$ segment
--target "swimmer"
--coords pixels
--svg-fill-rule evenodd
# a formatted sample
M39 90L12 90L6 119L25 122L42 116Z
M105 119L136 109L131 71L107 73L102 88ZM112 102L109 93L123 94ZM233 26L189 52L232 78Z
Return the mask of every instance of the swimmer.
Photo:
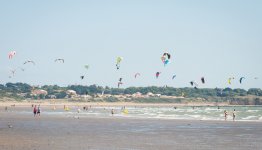
M225 122L227 119L227 115L228 115L226 110L224 110L224 112Z
M40 104L37 109L37 114L40 118L40 111L41 113Z
M37 111L36 104L33 109L34 117L36 116Z
M233 121L235 121L236 113L235 112L235 108L232 114L233 116Z
M114 114L114 110L112 108L111 113L113 117Z

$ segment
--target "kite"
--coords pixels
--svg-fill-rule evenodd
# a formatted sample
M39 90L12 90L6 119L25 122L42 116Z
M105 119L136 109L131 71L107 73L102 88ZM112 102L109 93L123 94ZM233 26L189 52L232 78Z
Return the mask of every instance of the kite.
M119 81L118 83L118 87L119 89L120 85L124 84L123 83Z
M28 60L24 62L24 65L28 63L31 63L35 65L35 62L31 60Z
M125 114L128 114L128 110L126 109L125 108L122 112Z
M195 81L191 81L190 83L192 87L193 85L196 90L198 86L198 85Z
M156 72L155 76L157 77L155 78L158 78L161 72Z
M175 75L173 75L172 78L173 79L177 76Z
M123 57L117 57L116 61L116 65L117 69L120 69L120 64L123 59Z
M64 59L59 58L54 60L56 61L54 62L60 62L64 63Z
M139 77L140 75L140 73L136 73L135 76L136 79L138 75Z
M241 77L239 80L240 84L242 84L242 80L246 78L245 77Z
M89 65L87 64L83 66L86 68L84 69L89 69Z
M228 81L229 84L231 84L231 80L235 79L234 78L233 76L233 78L229 78Z
M16 51L10 51L8 54L8 58L11 59L16 55Z
M205 80L203 76L201 79L201 81L204 85L205 84Z
M122 79L123 78L119 78L118 87L119 89L120 85L122 85L123 84Z
M80 77L83 81L84 77L84 76L80 76Z
M162 56L161 59L164 64L164 66L168 64L170 62L171 56L169 53L165 52Z

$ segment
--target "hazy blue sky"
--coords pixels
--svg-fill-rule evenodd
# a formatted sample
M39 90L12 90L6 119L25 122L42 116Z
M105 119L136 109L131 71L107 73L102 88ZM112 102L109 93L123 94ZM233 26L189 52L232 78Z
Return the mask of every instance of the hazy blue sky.
M0 3L0 79L2 84L9 82L23 82L35 85L52 84L64 85L73 84L89 85L94 84L116 87L118 79L122 77L124 83L123 87L136 86L165 85L177 87L189 87L189 81L194 80L200 83L200 79L203 75L208 83L199 87L224 87L241 88L262 87L262 0L219 0L215 1L203 0L182 0L178 1L152 0L112 0L108 1L104 0L83 1L77 0L47 0L43 1L29 0L7 0ZM172 55L171 63L164 67L159 57L166 51ZM16 68L20 66L26 68L24 72L18 70L14 78L9 78L11 68ZM123 57L120 70L116 70L115 64L117 55ZM10 50L15 50L18 54L10 61L7 55ZM36 65L23 65L23 62L28 59L34 60ZM54 63L55 58L65 58L65 64ZM230 77L236 77L232 84L228 85L226 80ZM239 84L238 80L242 76L247 77L243 84ZM157 71L163 72L158 79L154 78ZM136 71L142 75L136 79L134 77ZM90 65L89 71L84 68L85 63ZM83 80L79 80L82 74L87 77ZM178 76L172 81L173 73ZM260 77L256 81L254 77Z

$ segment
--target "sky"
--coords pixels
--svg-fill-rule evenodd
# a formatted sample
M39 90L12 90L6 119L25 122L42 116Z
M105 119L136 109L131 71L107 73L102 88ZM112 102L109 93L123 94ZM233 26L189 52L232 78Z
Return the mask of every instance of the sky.
M199 88L242 88L246 89L253 88L262 88L262 71L261 67L262 61L262 0L221 0L217 1L201 0L132 0L128 1L118 0L55 0L36 1L32 0L2 0L0 6L0 85L9 82L21 82L33 85L58 85L63 86L79 84L84 85L96 84L103 86L117 87L118 78L123 77L123 87L138 86L157 86L190 87L189 82L193 80L199 83ZM171 53L170 63L165 67L160 59L164 52ZM119 55L124 58L119 69L115 69L116 59ZM12 59L8 59L9 51L16 51L16 55ZM56 58L63 58L66 63L54 63ZM36 65L22 63L27 60L34 60ZM16 69L15 76L9 78L12 69ZM235 78L230 86L227 82L231 76ZM200 77L205 77L206 83L201 85ZM243 84L239 83L239 77L245 77ZM156 79L155 72L161 72L160 77ZM140 76L135 79L134 75L139 72ZM83 68L86 64L90 65L89 69ZM80 79L80 75L85 75L84 80ZM22 72L18 67L22 67L26 70ZM177 77L172 80L173 74Z

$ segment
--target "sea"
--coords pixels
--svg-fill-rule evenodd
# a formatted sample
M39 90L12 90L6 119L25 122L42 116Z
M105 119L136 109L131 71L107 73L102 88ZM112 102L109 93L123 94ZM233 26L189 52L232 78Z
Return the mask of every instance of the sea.
M196 106L164 107L140 107L136 106L128 107L111 107L93 106L90 108L84 110L83 107L75 106L71 106L67 111L63 109L46 108L42 108L41 115L61 115L67 117L83 118L84 117L113 117L126 118L157 119L165 119L196 120L219 120L223 121L225 118L224 111L227 111L227 120L233 120L233 112L235 109L235 121L257 121L262 122L262 106L219 106L221 107L215 106ZM33 113L30 111L23 111L23 113ZM111 113L113 109L114 114Z

